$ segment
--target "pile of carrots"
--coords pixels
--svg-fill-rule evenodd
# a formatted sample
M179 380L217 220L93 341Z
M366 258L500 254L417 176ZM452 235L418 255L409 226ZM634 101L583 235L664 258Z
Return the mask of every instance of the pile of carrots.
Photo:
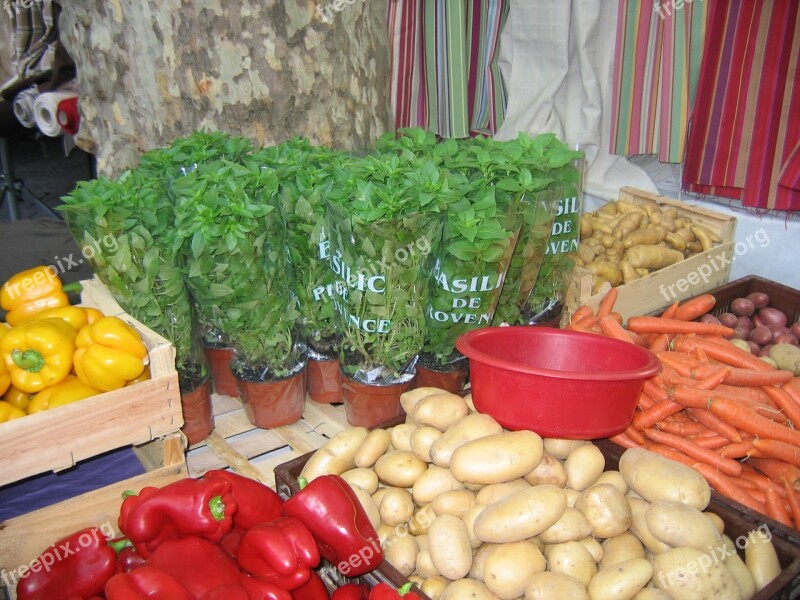
M610 439L623 447L642 447L692 467L702 474L716 491L791 528L800 529L800 378L789 371L779 370L728 341L735 332L728 327L694 321L714 308L715 296L706 294L672 305L659 317L631 317L624 325L621 316L613 311L618 291L613 287L595 311L585 305L577 309L565 329L601 334L646 347L659 357L663 367L659 374L645 383L633 421L625 431Z

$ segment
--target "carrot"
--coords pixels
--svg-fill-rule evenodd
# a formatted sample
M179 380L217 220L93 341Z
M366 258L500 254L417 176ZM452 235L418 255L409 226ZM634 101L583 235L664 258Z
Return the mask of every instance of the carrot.
M733 386L723 383L715 387L715 393L719 393L728 395L733 394L739 397L744 398L765 404L770 404L771 400L765 392L759 388L755 388L743 386Z
M592 308L587 305L580 305L575 311L570 319L570 323L573 324L578 322L585 317L589 316L594 314Z
M753 438L751 437L740 442L730 443L718 449L720 455L727 458L742 458L748 456L753 447Z
M800 448L787 443L771 439L757 438L753 440L753 447L758 449L776 459L782 460L796 467L800 468Z
M783 461L773 459L749 458L748 463L766 476L776 481L787 480L795 490L800 490L800 469Z
M596 326L598 322L598 318L594 315L589 315L584 317L578 321L577 321L572 325L588 328L592 328Z
M571 324L566 327L567 329L584 333L595 334L599 334L600 332L590 328L582 326L578 324Z
M644 410L654 405L655 401L642 391L639 396L637 402L640 409Z
M730 371L730 367L723 366L718 368L703 378L698 380L695 386L697 389L706 390L714 390L722 381L726 379Z
M608 337L633 344L633 341L622 326L610 315L606 315L600 318L599 323L601 331Z
M655 425L659 430L678 435L687 436L707 434L709 431L707 427L700 423L692 421L673 421L668 419L657 423Z
M655 424L669 416L681 411L684 407L670 400L665 400L655 404L651 407L634 416L634 423L637 429L644 430L654 426Z
M800 406L797 405L789 394L782 388L771 386L764 386L763 390L783 412L787 417L794 427L800 427Z
M656 442L671 446L698 461L706 463L713 466L726 474L737 478L742 473L742 468L740 463L734 460L722 457L716 451L704 447L691 440L672 434L653 429L649 429L644 432L647 437Z
M619 324L622 325L624 320L622 316L619 312L612 312L608 314Z
M624 431L620 433L609 438L609 439L616 444L625 448L635 448L640 446L630 438Z
M675 449L666 445L650 442L645 446L650 451L670 459L688 466L692 466L696 461L690 457Z
M653 379L649 379L645 381L643 388L643 393L644 393L651 398L656 401L661 401L665 400L669 398L668 392L654 383Z
M630 337L632 341L636 344L645 348L649 348L650 342L643 336L634 332L627 330L626 331Z
M796 491L792 486L790 482L784 478L781 482L785 491L788 503L790 507L791 513L794 523L795 528L800 529L800 500L797 495Z
M669 350L670 338L666 333L661 333L656 335L656 336L653 340L649 345L649 349L652 351L665 351Z
M662 318L675 318L675 314L678 310L680 305L680 301L676 301L668 307L664 311L660 316Z
M617 288L612 287L606 294L600 302L596 314L599 319L611 313L618 297L618 292Z
M753 496L748 490L737 484L737 482L716 469L712 466L701 462L693 463L692 467L699 472L714 489L721 494L741 504L758 512L764 513L765 509L764 505L756 499Z
M740 477L741 480L747 480L755 484L760 489L765 490L771 487L776 487L775 482L751 466L746 462L742 463L743 469L742 474Z
M643 316L629 318L627 324L629 329L638 333L695 334L721 336L733 336L735 331L731 328L711 323L706 323L690 321L683 321L675 319L667 319L659 317L652 317Z
M689 359L687 355L681 355L677 353L667 351L669 352L656 352L657 357L661 360L662 364L669 367L681 376L690 377L694 366L696 363L690 359Z
M683 386L679 385L674 388L672 392L672 397L673 401L685 407L707 409L712 400L715 396L712 391L700 390L693 387Z
M715 433L714 435L700 437L690 436L687 438L698 445L708 449L715 450L715 451L728 444L731 441L720 435Z
M699 422L709 429L714 431L729 441L734 443L742 441L742 436L736 428L722 420L717 416L705 409L697 408L686 408L687 412Z
M674 339L673 344L676 350L687 352L698 346L702 347L708 356L720 362L733 367L747 368L759 371L765 371L774 370L774 368L759 358L723 339L708 338L697 336L679 336Z
M789 513L785 507L782 499L775 488L771 487L765 490L765 494L767 515L792 529L792 522Z
M782 386L782 390L791 398L796 405L800 406L800 377L796 377Z
M796 445L800 445L800 432L796 431L751 411L729 398L721 396L715 396L709 404L710 410L720 418L742 431L758 436L785 442Z
M792 372L788 371L775 369L768 371L755 371L751 369L737 368L731 368L730 372L723 382L729 385L740 386L760 386L779 385L787 382L791 380L793 376Z
M624 432L628 437L640 446L645 445L647 441L643 434L639 431L631 424Z
M680 320L691 321L698 318L707 313L714 308L716 301L715 297L710 294L704 294L688 300L678 307L674 313L673 318Z

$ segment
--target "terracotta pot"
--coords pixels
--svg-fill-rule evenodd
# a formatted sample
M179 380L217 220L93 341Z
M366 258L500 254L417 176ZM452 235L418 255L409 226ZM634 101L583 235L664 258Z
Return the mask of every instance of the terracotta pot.
M354 426L370 427L378 425L403 414L403 410L400 403L400 395L412 388L414 379L404 383L385 385L366 384L342 375L342 386L346 416L348 423Z
M340 370L340 364L338 359L331 359L317 360L310 357L308 361L307 389L308 395L314 402L326 404L339 403L343 402L342 381Z
M302 417L305 401L307 380L307 373L305 365L302 371L291 376L279 380L257 381L249 381L237 378L237 387L248 420L257 427L265 429L278 427L297 422Z
M234 355L233 349L224 347L216 347L204 346L204 351L208 361L214 391L218 394L230 396L234 397L238 396L238 389L236 383L236 378L230 370L229 365Z
M204 440L214 428L215 423L210 394L210 379L205 379L201 384L191 391L181 393L181 402L184 420L184 424L181 430L186 436L190 445Z
M445 390L458 395L463 390L469 371L469 365L467 361L463 361L463 365L460 361L457 368L437 369L420 365L416 365L416 378L414 387L432 387Z

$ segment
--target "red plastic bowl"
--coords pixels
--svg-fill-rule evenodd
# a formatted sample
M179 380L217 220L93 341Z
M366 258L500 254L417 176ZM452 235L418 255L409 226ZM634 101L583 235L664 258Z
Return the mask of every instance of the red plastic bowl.
M646 380L658 373L661 367L660 361L653 353L639 346L598 335L534 326L476 328L457 339L456 348L469 359L473 403L479 412L490 414L504 427L512 430L529 429L542 436L575 439L595 439L614 435L626 429L632 420L640 392Z

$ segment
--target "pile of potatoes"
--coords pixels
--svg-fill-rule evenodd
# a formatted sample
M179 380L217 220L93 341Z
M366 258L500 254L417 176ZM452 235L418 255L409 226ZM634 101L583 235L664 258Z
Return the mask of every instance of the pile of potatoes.
M400 400L407 415L406 422L387 429L348 428L332 438L309 459L300 475L310 480L331 472L342 476L354 489L377 531L387 560L432 599L628 599L645 600L705 598L748 599L781 572L769 535L757 530L734 542L725 536L723 519L705 510L712 496L706 480L692 469L642 449L627 449L620 460L619 471L607 470L602 450L590 442L543 438L531 431L505 431L491 416L475 412L470 399L433 388L420 388L404 393ZM744 561L735 550L744 548Z
M593 293L628 283L694 255L708 250L721 241L718 235L704 226L693 222L674 207L645 203L641 205L626 201L619 200L607 203L595 211L582 215L580 225L580 238L578 264L593 274Z

